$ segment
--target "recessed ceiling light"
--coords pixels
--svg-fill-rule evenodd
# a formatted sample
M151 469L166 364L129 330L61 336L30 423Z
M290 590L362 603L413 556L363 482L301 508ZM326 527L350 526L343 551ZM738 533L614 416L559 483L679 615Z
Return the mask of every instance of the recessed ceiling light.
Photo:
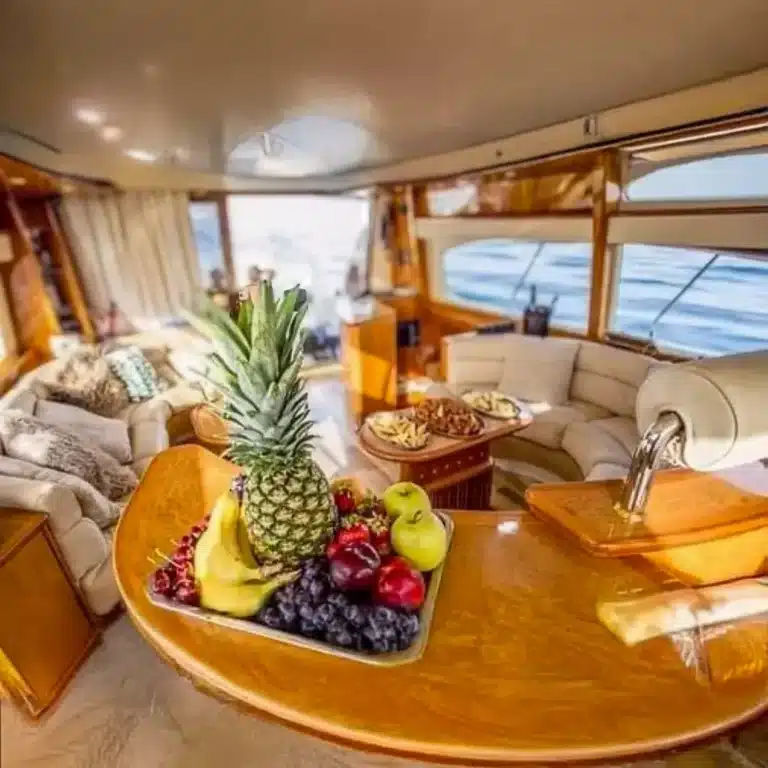
M24 186L27 184L27 180L22 177L14 177L9 177L9 183L13 186Z
M96 126L101 125L104 121L104 117L103 113L96 109L92 108L79 108L75 111L75 115L78 120L88 125Z
M130 149L125 151L126 155L136 160L143 162L149 163L154 162L156 158L156 154L144 150L138 149Z
M104 140L110 142L119 141L123 135L122 129L117 126L111 125L106 125L101 130L101 135Z
M177 147L173 149L172 154L175 159L182 162L188 160L190 156L190 152L188 148L184 147Z

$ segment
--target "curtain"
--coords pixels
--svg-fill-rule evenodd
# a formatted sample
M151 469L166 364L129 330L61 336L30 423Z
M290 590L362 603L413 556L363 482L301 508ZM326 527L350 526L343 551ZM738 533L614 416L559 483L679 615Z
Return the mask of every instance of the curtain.
M190 224L187 194L173 192L147 192L97 191L89 194L64 197L61 208L62 222L70 242L89 305L95 313L104 314L109 310L111 302L115 302L122 313L132 320L174 317L191 306L202 288L197 252Z

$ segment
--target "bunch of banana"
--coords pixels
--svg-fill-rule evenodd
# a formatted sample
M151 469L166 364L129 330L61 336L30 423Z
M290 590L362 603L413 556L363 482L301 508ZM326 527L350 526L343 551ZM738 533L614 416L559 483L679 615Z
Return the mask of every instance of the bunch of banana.
M429 437L426 425L418 424L406 416L400 414L384 412L371 416L369 422L371 429L377 437L398 446L410 449L417 449L425 446Z
M194 571L200 594L200 604L206 608L237 617L247 617L256 613L264 604L275 590L296 578L298 572L280 573L280 565L259 566L253 556L236 496L228 491L219 498L212 512L208 527L197 543L194 554Z

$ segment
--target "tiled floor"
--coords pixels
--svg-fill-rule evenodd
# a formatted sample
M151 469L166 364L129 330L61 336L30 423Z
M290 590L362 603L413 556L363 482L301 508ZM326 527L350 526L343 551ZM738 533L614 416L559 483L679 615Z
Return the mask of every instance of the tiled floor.
M272 768L415 768L420 764L382 756L370 755L335 746L238 712L201 693L167 666L137 634L127 617L122 617L106 631L103 644L95 651L53 711L38 724L32 724L5 702L0 708L0 767L5 768ZM768 768L768 722L746 729L736 740L739 752L727 740L657 759L634 762L635 768ZM310 384L310 398L323 442L322 462L326 472L340 471L346 463L364 467L364 460L354 447L354 434L342 409L343 390L339 381L320 379Z

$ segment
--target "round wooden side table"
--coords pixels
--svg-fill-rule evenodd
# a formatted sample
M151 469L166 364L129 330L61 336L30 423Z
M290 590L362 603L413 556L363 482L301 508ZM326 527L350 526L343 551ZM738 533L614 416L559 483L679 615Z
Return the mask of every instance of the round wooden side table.
M189 417L196 441L215 454L220 455L229 446L229 435L226 423L209 404L199 404L192 409Z

